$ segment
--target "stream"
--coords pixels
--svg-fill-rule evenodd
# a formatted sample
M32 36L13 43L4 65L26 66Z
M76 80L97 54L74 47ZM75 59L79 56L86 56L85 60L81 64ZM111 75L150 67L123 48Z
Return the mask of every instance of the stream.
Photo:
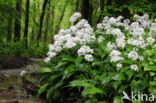
M40 68L39 64L35 63L37 64L32 64L22 68L18 69L13 69L3 70L5 69L0 70L0 103L46 103L46 102L36 96L34 96L28 93L27 92L23 87L22 85L23 83L22 78L20 76L20 72L22 71L26 71L28 73L32 73L36 71Z

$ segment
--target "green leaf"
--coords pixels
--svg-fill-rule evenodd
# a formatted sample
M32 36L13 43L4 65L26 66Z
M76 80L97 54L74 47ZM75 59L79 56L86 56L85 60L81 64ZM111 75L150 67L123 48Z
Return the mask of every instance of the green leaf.
M86 82L88 81L82 80L83 81L77 80L73 80L75 81L71 81L69 85L70 86L77 87L75 86L80 87L92 87L94 86L88 83Z
M84 57L78 56L76 59L76 65L78 65L82 62L83 58Z
M55 87L52 86L50 89L49 88L47 92L46 99L47 97L48 101L54 92L55 91Z
M111 78L114 80L126 80L126 76L122 73L119 73L117 74Z
M122 97L119 97L117 95L114 99L113 103L124 103L122 99Z
M39 96L44 92L48 85L48 83L47 83L42 86L40 88L38 92L38 96Z
M133 99L132 103L142 103L139 101L134 101Z
M83 93L89 95L101 94L105 93L100 89L95 87L93 87L85 89L85 91L83 91Z
M43 73L49 73L53 71L49 68L42 68L38 70L38 72Z
M131 77L134 75L134 71L130 70L129 70L127 71L126 72L127 76L128 74L128 80L132 78Z
M67 62L60 61L55 68L56 69L61 68L59 67L63 66L67 64Z
M75 59L72 57L68 55L62 55L62 60L64 61L75 62Z
M69 75L73 70L74 72L74 67L76 66L72 64L66 68L63 75L63 79L65 79L67 76L67 79Z
M156 65L152 66L145 66L144 70L147 71L156 71Z

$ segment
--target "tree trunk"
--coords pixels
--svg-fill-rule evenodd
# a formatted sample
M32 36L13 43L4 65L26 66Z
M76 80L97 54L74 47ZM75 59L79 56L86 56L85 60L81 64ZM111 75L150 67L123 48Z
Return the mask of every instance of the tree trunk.
M63 9L61 16L60 16L57 24L55 28L55 34L59 31L61 22L62 22L65 12L67 5L67 1Z
M81 3L82 8L81 6L82 9L81 10L82 18L86 19L86 21L87 19L90 25L92 21L92 10L93 12L92 7L92 3L91 5L90 0L83 0L81 1L82 5ZM92 1L91 0L91 2L92 2Z
M42 11L42 13L40 19L39 34L38 32L37 40L39 41L41 37L42 29L44 17L45 16L46 6L48 2L48 0L44 0Z
M10 42L12 39L12 18L13 17L9 18L8 23L8 29L7 32L8 30L7 38L7 42Z
M52 28L51 29L52 33L50 37L50 41L52 44L53 40L53 36L55 32L54 30L54 26L55 14L55 6L52 6L51 13L50 11L51 15L51 26ZM54 1L55 0L53 0L53 1Z
M26 7L25 20L25 25L24 36L25 46L27 49L28 43L28 33L29 19L29 7L30 1L28 0L26 2Z
M20 40L20 36L21 26L21 20L22 6L22 0L17 0L16 7L17 15L15 19L15 25L14 36L14 40L15 42Z
M44 44L47 40L48 33L49 25L50 13L50 6L51 0L49 0L49 5L47 10L48 14L47 12L46 23L46 25L44 37Z
M75 12L78 12L79 10L79 0L77 0L75 6Z
M99 23L103 18L102 13L104 10L104 0L100 0L100 15L99 15L97 23Z

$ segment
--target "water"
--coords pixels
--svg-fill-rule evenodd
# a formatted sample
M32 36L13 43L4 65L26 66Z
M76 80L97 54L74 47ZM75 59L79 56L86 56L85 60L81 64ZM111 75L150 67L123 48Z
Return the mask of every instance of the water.
M23 88L22 83L22 79L19 77L13 76L11 77L10 77L6 79L2 82L0 82L0 103L13 103L15 102L9 102L7 101L12 101L16 100L19 101L15 103L46 103L44 101L37 97L33 96L29 94L27 94L26 90Z

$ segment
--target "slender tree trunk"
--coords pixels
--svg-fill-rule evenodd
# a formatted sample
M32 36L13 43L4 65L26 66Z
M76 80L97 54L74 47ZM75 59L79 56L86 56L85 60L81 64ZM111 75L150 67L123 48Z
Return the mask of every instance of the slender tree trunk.
M77 0L75 6L75 12L78 12L79 10L79 0Z
M25 46L27 49L28 43L28 33L29 19L29 9L30 1L28 0L26 2L26 7L25 20L25 27L24 34Z
M8 28L7 32L8 30L7 38L7 42L10 42L12 39L12 20L14 19L10 18L9 17L8 24Z
M65 12L67 5L67 1L63 9L61 16L60 16L57 24L55 28L55 34L59 31L61 22L62 22Z
M54 26L55 14L55 6L52 6L51 13L50 11L51 15L51 26L52 28L51 29L52 33L50 37L50 42L53 42L53 36L55 32L54 29L55 31ZM53 1L54 1L55 0L53 0Z
M45 14L46 8L48 1L49 0L44 0L43 8L42 9L42 13L40 19L39 34L38 32L37 38L38 42L40 40L42 31L43 22Z
M52 18L51 22L52 21L51 23L52 27L52 31L54 34L54 26L55 14L55 6L53 6L51 12Z
M49 5L47 10L48 14L47 12L46 23L46 25L44 37L44 44L47 40L48 33L49 25L50 13L50 6L51 0L49 0Z
M97 23L99 23L102 19L103 18L102 13L104 10L104 0L100 0L100 15L99 15Z
M91 24L92 8L92 5L90 4L90 0L82 0L81 3L82 3L81 6L82 9L81 10L82 18L87 19L85 20L89 20L87 21Z
M20 36L21 26L21 20L22 6L22 0L17 0L16 7L17 15L15 19L15 25L14 36L14 40L15 42L20 40Z

